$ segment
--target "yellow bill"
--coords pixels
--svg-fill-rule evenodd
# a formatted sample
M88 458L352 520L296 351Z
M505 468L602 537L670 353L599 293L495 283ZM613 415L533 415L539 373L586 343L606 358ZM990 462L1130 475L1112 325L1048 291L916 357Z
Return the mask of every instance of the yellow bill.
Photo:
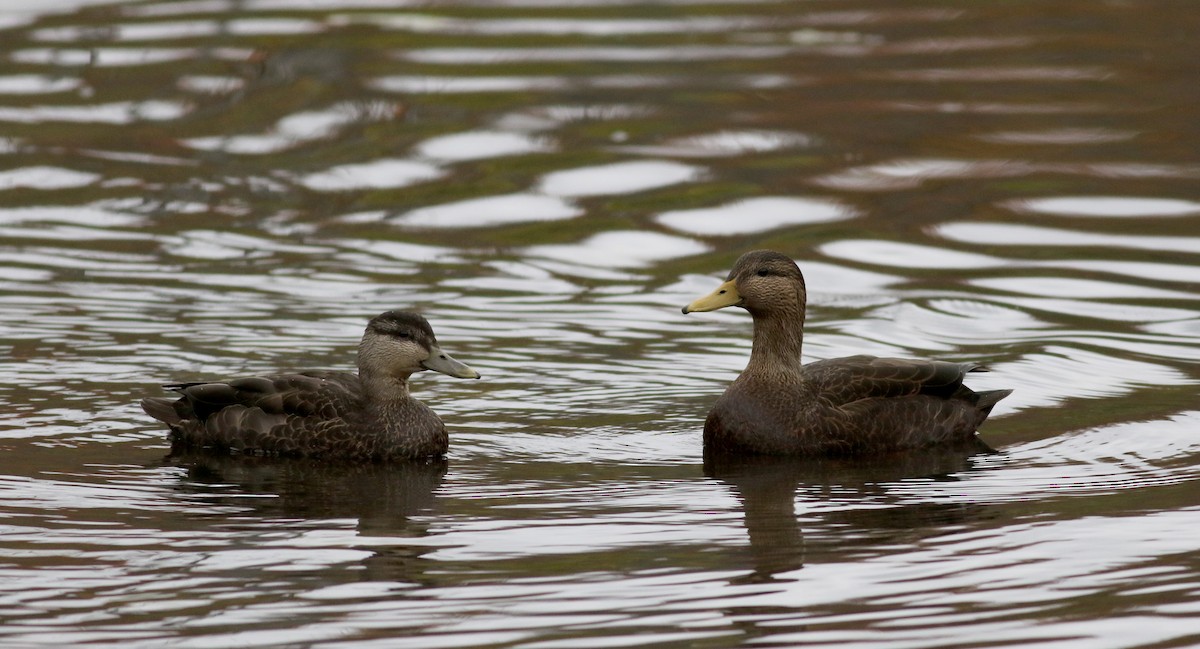
M686 314L693 312L705 312L738 305L742 299L735 286L735 280L729 280L720 285L717 289L708 295L700 298L683 307L682 312Z

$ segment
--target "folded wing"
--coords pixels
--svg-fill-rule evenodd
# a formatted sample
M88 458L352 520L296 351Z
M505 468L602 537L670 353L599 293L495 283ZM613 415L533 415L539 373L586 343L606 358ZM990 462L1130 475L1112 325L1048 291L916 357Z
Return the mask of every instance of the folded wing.
M329 428L329 422L344 412L353 410L360 399L357 376L338 372L306 372L266 377L249 377L216 382L178 383L163 386L180 394L178 400L151 398L143 400L143 408L152 416L168 424L175 433L175 441L190 446L210 446L251 450L283 451L303 442L310 429Z
M876 398L889 398L922 395L946 398L965 397L974 393L962 385L967 373L987 371L981 364L887 358L861 355L815 362L805 365L803 370L805 379L817 388L816 392L835 406L844 406L860 400Z

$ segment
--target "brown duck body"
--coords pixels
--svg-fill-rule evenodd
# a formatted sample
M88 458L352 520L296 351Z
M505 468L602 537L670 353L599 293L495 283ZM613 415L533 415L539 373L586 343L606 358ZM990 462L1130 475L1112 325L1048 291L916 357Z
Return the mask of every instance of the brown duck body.
M246 454L349 460L393 460L440 456L448 450L448 438L442 419L430 408L410 395L407 380L412 372L431 369L462 378L478 378L478 373L442 352L427 322L417 314L389 311L371 320L359 349L359 373L317 371L210 382L169 384L164 386L181 394L178 399L148 398L141 402L146 413L170 426L172 444L177 449L208 449Z
M406 393L380 401L369 398L358 375L342 372L303 372L278 376L242 378L219 382L166 385L183 396L175 400L147 398L143 403L148 413L170 425L172 445L185 449L206 448L246 454L315 457L360 460L386 460L438 456L448 451L448 437L443 422L432 409Z
M684 312L712 310L729 306L745 307L755 319L754 344L749 364L714 405L704 424L705 452L786 455L849 455L886 452L970 440L998 401L1012 392L1008 390L976 392L962 384L967 373L987 370L978 364L873 357L862 355L801 364L801 353L806 296L803 277L791 258L771 251L754 251L740 257L725 283L710 295L685 307Z
M1006 390L977 393L962 385L966 373L983 369L973 364L855 356L806 364L797 376L781 380L745 371L715 403L704 424L705 449L716 452L785 455L852 455L914 448L970 439L995 403L1010 392Z

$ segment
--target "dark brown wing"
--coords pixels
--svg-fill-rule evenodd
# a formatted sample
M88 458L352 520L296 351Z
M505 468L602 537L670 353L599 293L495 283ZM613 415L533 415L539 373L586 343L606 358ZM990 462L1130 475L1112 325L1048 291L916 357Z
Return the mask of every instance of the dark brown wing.
M305 372L267 377L247 377L218 382L206 382L170 384L163 386L180 393L193 418L202 421L228 407L239 406L258 409L269 415L335 417L340 410L358 398L358 380L354 375L338 372Z
M177 421L161 418L161 406L154 413L146 405L147 412L171 425L177 441L189 446L206 446L241 449L256 449L268 452L294 451L293 446L306 444L305 438L319 431L329 436L336 435L335 429L346 424L342 416L360 410L363 399L358 378L352 374L337 372L306 372L279 376L241 378L218 382L168 384L164 386L182 394L172 405Z
M949 398L962 395L964 378L967 372L987 370L983 366L973 363L966 363L888 358L861 355L814 362L803 367L804 379L814 390L833 405L841 406L865 399L922 395Z

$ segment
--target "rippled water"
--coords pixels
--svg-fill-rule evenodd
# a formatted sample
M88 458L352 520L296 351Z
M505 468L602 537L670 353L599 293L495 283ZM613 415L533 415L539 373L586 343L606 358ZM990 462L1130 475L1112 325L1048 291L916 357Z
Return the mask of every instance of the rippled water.
M457 2L216 0L135 3L59 0L0 4L0 470L0 646L247 647L985 646L1174 647L1200 642L1200 222L1199 15L1186 2L1053 2L953 3L706 1ZM704 466L699 443L703 414L749 355L750 322L743 312L682 316L678 307L712 288L743 250L775 247L799 259L811 292L806 355L816 359L861 352L987 362L977 388L1015 387L981 433L996 453L954 449L878 461L762 460ZM415 390L447 420L453 444L447 461L399 467L167 456L164 432L135 405L163 382L300 367L349 367L365 318L395 306L423 310L448 350L484 373L477 383L420 375Z

